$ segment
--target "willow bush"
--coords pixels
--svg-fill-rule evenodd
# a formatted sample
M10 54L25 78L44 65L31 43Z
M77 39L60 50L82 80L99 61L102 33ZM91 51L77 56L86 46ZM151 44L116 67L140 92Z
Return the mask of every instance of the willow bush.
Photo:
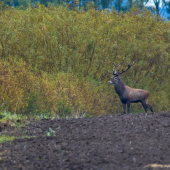
M110 78L108 71L113 69L114 62L121 63L119 70L126 68L127 64L135 60L135 63L132 68L122 75L123 82L131 87L145 89L150 92L149 102L153 107L155 111L167 111L170 107L170 95L169 86L170 78L169 74L170 60L170 25L169 21L157 20L151 13L146 10L142 11L138 9L134 8L128 13L118 13L113 10L112 12L90 9L86 12L82 10L75 9L74 11L62 6L45 6L38 4L34 8L30 6L24 10L8 7L0 12L0 56L1 60L0 65L0 77L1 109L7 109L12 112L23 113L36 113L49 112L59 115L80 114L80 113L96 115L119 113L123 110L118 97L114 92L114 88L107 83ZM143 111L141 104L132 106L133 112Z
M112 107L114 107L113 103L109 102L114 100L112 96L111 97L109 92L103 93L106 89L103 85L96 85L83 79L79 79L74 75L70 73L66 73L62 72L58 73L55 77L42 72L32 73L32 68L28 66L25 62L21 60L17 61L10 58L9 62L1 61L0 64L0 86L1 92L0 97L1 105L1 109L6 109L6 111L10 111L13 113L23 113L30 114L47 113L56 114L62 117L71 115L78 116L85 114L90 114L94 115L103 114L107 114L107 110L108 112L113 113Z

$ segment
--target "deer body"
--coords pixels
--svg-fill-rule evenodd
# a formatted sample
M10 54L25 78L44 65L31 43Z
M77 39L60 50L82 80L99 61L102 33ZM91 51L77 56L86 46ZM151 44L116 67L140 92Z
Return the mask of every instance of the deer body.
M116 67L115 73L112 74L114 75L108 83L111 84L113 84L115 89L115 92L118 94L123 106L124 112L125 114L126 112L126 104L127 106L127 110L129 114L130 112L130 103L136 103L140 102L142 105L145 111L145 114L147 114L148 107L152 112L154 112L152 108L148 103L149 92L145 90L139 89L135 89L125 85L124 84L120 77L120 74L121 74L125 71L122 71L122 73L117 74L117 70L118 64ZM128 70L132 65L128 65L128 69L126 71Z
M124 85L122 81L120 85L121 86L115 86L115 90L117 94L118 94L120 99L122 102L123 103L127 103L129 100L130 102L131 103L139 102L141 100L145 100L145 98L148 98L149 94L149 92L141 89L135 89Z

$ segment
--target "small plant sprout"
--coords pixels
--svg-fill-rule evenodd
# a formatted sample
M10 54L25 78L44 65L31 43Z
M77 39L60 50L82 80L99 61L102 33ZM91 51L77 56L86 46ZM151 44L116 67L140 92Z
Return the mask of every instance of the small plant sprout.
M55 131L54 131L50 128L49 127L49 132L47 132L47 136L55 136Z

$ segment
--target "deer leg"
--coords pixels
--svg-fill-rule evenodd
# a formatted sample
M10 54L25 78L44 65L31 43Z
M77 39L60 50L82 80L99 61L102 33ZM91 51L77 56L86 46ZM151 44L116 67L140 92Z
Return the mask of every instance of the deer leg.
M127 109L129 115L130 113L130 102L127 103Z
M154 113L153 109L151 105L147 104L147 107L152 111L150 112Z
M126 104L124 103L122 103L124 112L125 115L126 113Z
M144 102L141 102L143 107L145 111L146 116L147 114L148 107L147 103L143 101Z

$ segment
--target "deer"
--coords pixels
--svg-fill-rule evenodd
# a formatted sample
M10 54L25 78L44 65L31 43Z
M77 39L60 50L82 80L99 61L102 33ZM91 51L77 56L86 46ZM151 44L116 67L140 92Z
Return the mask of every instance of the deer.
M119 96L120 100L121 101L123 106L124 114L126 114L126 104L127 106L127 111L129 115L130 113L130 103L136 103L140 102L142 105L145 111L145 115L147 115L148 107L153 114L154 112L152 107L148 102L149 92L145 90L141 89L135 89L125 85L122 80L120 76L123 73L129 70L129 68L133 66L134 62L133 60L132 64L128 64L128 68L125 70L122 69L122 72L118 73L117 72L117 67L121 64L115 65L115 63L114 62L115 70L113 70L113 73L109 73L114 75L112 77L111 75L111 80L108 81L108 84L113 85L114 85L115 91Z

